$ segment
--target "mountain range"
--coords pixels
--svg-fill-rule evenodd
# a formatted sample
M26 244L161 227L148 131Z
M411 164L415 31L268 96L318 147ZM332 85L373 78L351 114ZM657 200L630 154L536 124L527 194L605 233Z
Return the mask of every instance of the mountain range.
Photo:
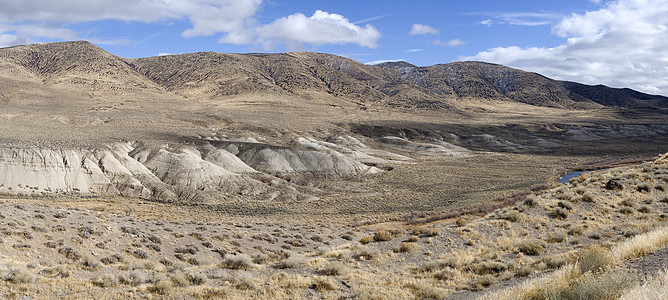
M483 62L456 62L425 67L420 67L404 62L393 62L376 65L366 65L350 59L330 54L303 52L268 54L230 54L207 52L129 59L115 56L88 42L63 42L20 46L0 49L0 86L9 87L28 83L34 87L52 87L68 93L91 97L97 94L159 96L205 99L217 99L231 96L251 94L276 95L295 95L308 98L320 95L331 96L357 104L361 108L372 106L417 109L449 109L466 99L513 101L538 106L573 109L593 109L607 107L642 108L665 110L668 106L668 97L647 94L629 89L612 88L601 85L592 86L573 82L553 80L539 74ZM0 97L3 102L12 101L11 89L5 88Z

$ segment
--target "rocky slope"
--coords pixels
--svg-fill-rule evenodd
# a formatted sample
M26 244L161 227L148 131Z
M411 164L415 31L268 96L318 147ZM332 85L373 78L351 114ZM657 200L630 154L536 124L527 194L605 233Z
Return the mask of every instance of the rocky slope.
M601 85L593 86L564 81L556 81L535 73L531 73L494 64L479 62L457 62L426 67L418 67L402 62L391 62L378 65L383 68L394 70L402 78L410 82L427 89L439 95L448 96L456 95L461 98L508 99L534 105L567 108L590 109L604 106L627 107L666 107L668 101L666 97L649 95L628 89L615 89Z

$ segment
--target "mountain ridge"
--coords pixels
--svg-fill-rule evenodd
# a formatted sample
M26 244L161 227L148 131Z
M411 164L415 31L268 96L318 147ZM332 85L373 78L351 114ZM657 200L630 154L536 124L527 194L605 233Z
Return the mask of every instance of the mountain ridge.
M0 48L0 61L4 67L0 74L15 73L20 79L28 74L39 79L46 85L85 91L90 94L100 90L122 93L148 92L157 94L168 92L179 96L211 99L253 93L284 95L295 95L308 98L312 95L327 95L352 102L362 107L377 105L401 108L450 109L462 99L478 99L514 101L532 105L572 109L592 109L608 107L668 109L668 98L660 95L651 95L629 89L617 89L600 85L593 86L574 82L554 80L539 74L489 63L469 61L418 67L406 62L394 62L371 66L346 58L330 54L307 52L232 54L213 52L202 52L131 59L115 56L94 45L84 41L76 41Z

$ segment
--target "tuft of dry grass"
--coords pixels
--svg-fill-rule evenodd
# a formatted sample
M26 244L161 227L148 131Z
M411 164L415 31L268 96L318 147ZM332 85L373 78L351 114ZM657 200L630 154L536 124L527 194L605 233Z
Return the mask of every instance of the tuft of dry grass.
M371 236L366 236L362 238L361 238L359 242L364 245L365 245L373 241L375 239Z
M416 244L408 242L402 242L398 248L397 247L396 252L406 253L409 252L415 252L418 250L418 246Z
M539 255L545 252L544 248L539 240L527 240L525 241L524 241L518 245L518 251L527 255Z
M600 247L594 247L584 251L580 256L577 263L581 273L585 273L590 272L595 274L607 270L613 263L613 259L609 251Z
M668 227L663 227L634 237L615 246L612 250L613 257L619 261L622 261L628 259L634 259L653 252L662 247L668 244Z
M393 236L391 232L388 230L380 230L373 236L373 240L378 242L383 241L387 241L392 240Z
M238 269L247 270L253 268L254 264L252 260L248 255L241 253L237 254L226 254L222 263L224 267L232 269Z
M659 300L668 299L668 268L652 279L625 292L618 300Z

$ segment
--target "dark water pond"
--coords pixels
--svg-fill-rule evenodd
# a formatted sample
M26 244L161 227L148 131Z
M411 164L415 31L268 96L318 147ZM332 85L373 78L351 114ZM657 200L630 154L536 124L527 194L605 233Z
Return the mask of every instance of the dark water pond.
M558 179L558 182L564 184L569 183L569 180L573 178L579 177L581 174L585 173L598 171L603 170L607 170L605 169L600 169L596 170L578 171L570 172L562 176Z

